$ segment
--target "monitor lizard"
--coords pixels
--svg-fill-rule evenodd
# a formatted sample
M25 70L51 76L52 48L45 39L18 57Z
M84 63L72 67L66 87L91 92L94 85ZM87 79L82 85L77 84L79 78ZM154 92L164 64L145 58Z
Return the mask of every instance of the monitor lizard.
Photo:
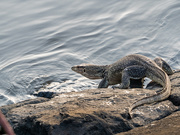
M171 68L164 60L159 57L152 60L149 58L145 56L138 54L132 54L124 57L112 64L108 65L102 65L84 64L73 66L71 69L76 72L90 79L102 79L98 86L98 88L106 88L110 85L120 84L121 85L117 88L123 89L127 89L130 85L130 79L142 79L145 77L147 77L154 81L163 86L163 89L152 96L143 98L135 102L130 106L129 111L130 117L131 115L131 111L135 108L142 105L151 103L161 101L169 97L169 96L171 92L171 85L170 80L168 76L169 75L173 74L173 70ZM112 88L116 88L115 86Z

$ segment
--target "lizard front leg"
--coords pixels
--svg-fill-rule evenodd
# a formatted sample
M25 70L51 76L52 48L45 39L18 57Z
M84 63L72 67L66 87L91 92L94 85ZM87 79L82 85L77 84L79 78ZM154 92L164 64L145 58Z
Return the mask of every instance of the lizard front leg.
M107 88L109 84L108 81L106 77L104 77L101 81L98 86L98 88Z
M137 65L133 65L133 66L126 67L122 72L122 82L120 86L117 88L124 89L125 89L129 87L130 85L130 79L140 79L145 77L146 69L145 67ZM114 86L113 88L115 88Z

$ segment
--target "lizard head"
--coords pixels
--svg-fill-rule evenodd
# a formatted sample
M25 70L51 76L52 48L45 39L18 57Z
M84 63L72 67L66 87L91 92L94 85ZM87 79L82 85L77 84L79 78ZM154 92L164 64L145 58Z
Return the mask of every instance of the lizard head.
M80 64L82 65L77 65L72 67L71 69L76 72L90 79L99 79L103 78L103 75L105 70L105 66L101 66L89 64Z

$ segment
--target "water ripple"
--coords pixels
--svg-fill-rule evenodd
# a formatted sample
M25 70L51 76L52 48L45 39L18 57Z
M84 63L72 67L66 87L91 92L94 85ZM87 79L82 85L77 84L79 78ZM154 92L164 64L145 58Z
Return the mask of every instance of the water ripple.
M22 100L32 98L31 96L34 92L39 90L46 91L53 90L60 93L64 92L77 91L92 88L96 88L100 80L94 81L85 78L71 71L71 66L80 64L81 63L110 64L124 56L129 54L136 53L145 55L151 58L162 57L176 70L180 67L179 61L180 53L180 39L179 41L180 29L179 23L180 17L180 1L165 0L153 1L131 0L121 1L117 0L111 1L98 0L85 1L81 0L75 1L71 0L63 1L56 1L44 0L43 2L37 1L33 2L29 1L2 1L0 8L0 27L1 31L0 36L0 95L1 101L0 106L3 105L21 101Z

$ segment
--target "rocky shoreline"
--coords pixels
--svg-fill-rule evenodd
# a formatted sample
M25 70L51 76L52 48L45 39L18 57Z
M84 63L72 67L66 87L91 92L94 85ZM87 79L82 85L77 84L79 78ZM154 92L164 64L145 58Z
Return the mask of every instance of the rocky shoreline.
M91 89L79 92L73 92L61 94L57 95L52 98L46 98L40 97L15 104L0 107L1 110L8 120L12 126L14 130L17 135L75 135L73 134L82 135L111 135L115 134L120 135L124 134L127 135L137 135L149 134L153 135L158 133L160 135L176 134L180 132L180 71L176 71L170 78L172 85L172 94L167 100L153 104L139 107L133 110L133 119L130 119L128 115L128 108L133 102L146 96L154 95L155 91L159 89L157 85L152 83L148 88L153 90L144 89L140 88L126 89L121 90L119 89Z

